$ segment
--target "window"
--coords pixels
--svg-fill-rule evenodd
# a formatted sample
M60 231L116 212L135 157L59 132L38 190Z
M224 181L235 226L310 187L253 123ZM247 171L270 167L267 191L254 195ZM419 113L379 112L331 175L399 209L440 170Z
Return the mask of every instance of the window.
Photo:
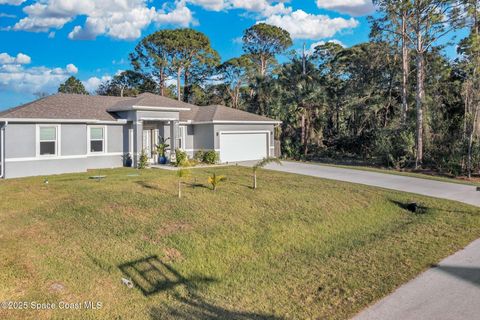
M90 152L93 153L99 153L104 152L105 136L105 132L104 127L90 127Z
M43 126L39 128L39 153L41 156L56 155L57 153L57 127L53 126Z
M185 143L186 135L186 131L187 127L185 126L180 126L178 127L177 140L177 147L182 150L185 150L186 148Z

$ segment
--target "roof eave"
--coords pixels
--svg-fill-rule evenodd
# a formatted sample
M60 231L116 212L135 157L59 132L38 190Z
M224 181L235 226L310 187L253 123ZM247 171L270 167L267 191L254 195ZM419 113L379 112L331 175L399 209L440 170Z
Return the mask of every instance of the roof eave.
M107 109L108 112L112 112L131 111L188 111L192 109L190 108L186 108L170 107L166 107L146 106L142 106L132 105L134 106L121 107L117 108L113 107Z
M127 120L123 119L113 120L86 119L62 119L40 118L0 118L0 122L19 123L76 123L99 124L126 124Z
M252 121L232 120L214 120L212 121L192 121L191 124L245 124L243 123L250 124L280 124L283 122L275 120L267 121L269 120Z

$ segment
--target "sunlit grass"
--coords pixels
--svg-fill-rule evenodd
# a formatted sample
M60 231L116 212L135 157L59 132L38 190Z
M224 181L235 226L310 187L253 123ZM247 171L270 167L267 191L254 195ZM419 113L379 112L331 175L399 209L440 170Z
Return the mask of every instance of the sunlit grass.
M480 236L480 214L478 209L462 204L356 185L261 170L258 176L259 190L251 190L251 169L237 167L192 170L191 184L182 188L183 199L177 197L177 177L175 172L156 170L137 171L126 169L94 171L94 175L107 175L104 181L88 180L89 174L74 174L49 177L49 184L43 184L44 177L0 181L0 300L51 302L102 301L103 307L98 310L0 310L0 318L155 319L178 319L339 318L347 318L425 269ZM415 215L403 209L398 203L416 201L429 208L424 215ZM215 193L206 187L208 177L214 172L227 177ZM135 280L138 287L129 290L121 281L122 276Z

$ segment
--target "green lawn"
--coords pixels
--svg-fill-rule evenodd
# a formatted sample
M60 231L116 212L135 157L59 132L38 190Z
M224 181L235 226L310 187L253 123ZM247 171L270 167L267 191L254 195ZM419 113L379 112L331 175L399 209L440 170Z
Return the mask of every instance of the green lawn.
M76 303L86 301L103 302L100 310L0 310L1 319L72 319L345 319L390 292L422 271L480 236L480 213L478 208L451 202L350 184L267 171L259 172L259 189L255 191L249 188L251 182L250 169L238 167L193 170L197 187L185 186L183 200L176 198L176 172L157 170L142 171L140 176L131 176L137 171L128 169L106 170L50 177L46 185L41 177L0 181L0 300ZM228 177L215 193L201 185L213 170ZM403 209L401 204L416 200L429 209L423 214L413 214ZM130 290L121 281L122 277L132 279L137 285ZM89 175L108 175L104 181L88 180Z

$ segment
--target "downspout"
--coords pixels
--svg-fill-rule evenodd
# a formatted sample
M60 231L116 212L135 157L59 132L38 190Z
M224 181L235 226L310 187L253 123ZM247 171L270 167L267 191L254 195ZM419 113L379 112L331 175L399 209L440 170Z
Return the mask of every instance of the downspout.
M0 127L0 155L1 163L0 174L0 178L4 178L5 176L5 129L8 123L6 120Z

